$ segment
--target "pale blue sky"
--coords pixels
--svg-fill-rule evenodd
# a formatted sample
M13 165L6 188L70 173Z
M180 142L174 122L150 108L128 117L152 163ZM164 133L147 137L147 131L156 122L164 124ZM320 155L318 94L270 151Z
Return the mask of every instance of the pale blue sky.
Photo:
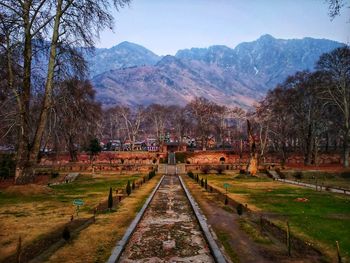
M254 40L264 34L270 34L277 38L301 38L305 37L326 38L350 44L350 8L343 8L342 15L331 21L328 15L328 6L325 0L133 0L129 7L125 7L115 14L116 23L114 32L106 31L101 34L101 40L96 43L98 47L111 47L123 41L130 41L144 46L159 55L174 54L180 49L195 47L205 47L218 44L233 47L242 42Z

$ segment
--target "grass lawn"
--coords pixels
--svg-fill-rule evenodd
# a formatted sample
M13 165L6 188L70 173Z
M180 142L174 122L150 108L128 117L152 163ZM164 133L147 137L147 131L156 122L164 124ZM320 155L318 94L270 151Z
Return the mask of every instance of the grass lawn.
M350 172L334 173L330 172L314 171L303 171L301 172L297 170L285 170L287 171L283 171L283 173L286 177L286 179L297 180L303 182L312 184L316 184L325 186L346 189L350 189Z
M140 178L140 174L130 175L121 175L101 175L92 177L91 175L80 175L76 181L69 184L65 184L49 187L41 185L12 186L0 191L0 261L7 256L14 253L16 248L18 237L21 236L24 245L43 235L68 222L73 213L75 217L75 206L71 203L75 199L82 199L84 203L80 210L79 218L91 217L91 209L108 198L109 188L125 188L128 180L132 180Z
M62 247L49 257L46 261L51 263L72 262L78 263L95 262L106 262L118 240L120 240L137 213L141 208L149 195L157 184L160 178L159 175L147 182L141 188L134 192L127 198L122 201L116 212L103 214L99 215L95 223L91 225L86 229L80 232L79 236L74 239L68 244Z
M229 196L236 200L249 205L247 206L256 211L267 212L270 214L274 221L284 227L287 219L290 223L292 232L314 244L334 258L336 252L335 243L336 239L340 242L341 254L348 259L350 258L350 197L342 195L333 194L325 192L317 192L313 190L289 185L273 181L268 178L236 178L226 175L208 175L208 183L220 188L225 191L224 184L229 183L228 191ZM299 198L307 198L308 202L299 202L294 199Z

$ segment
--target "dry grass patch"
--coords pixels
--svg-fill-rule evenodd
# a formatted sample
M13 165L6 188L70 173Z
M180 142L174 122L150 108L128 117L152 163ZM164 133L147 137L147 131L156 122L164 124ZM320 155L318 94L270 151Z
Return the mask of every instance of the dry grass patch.
M50 194L54 191L49 187L44 185L28 184L29 185L16 185L10 186L4 190L5 193L12 194L17 194L27 196L42 194Z
M15 205L17 206L9 206L1 207L0 212L0 220L1 224L0 229L1 236L0 251L0 260L14 253L16 249L17 242L20 235L22 238L23 246L25 246L40 236L69 221L70 216L73 212L71 206L65 206L59 203L55 203L51 202L20 204Z
M71 215L75 214L75 206L71 203L75 199L83 199L85 203L81 209L79 214L79 218L87 218L92 216L91 209L107 199L110 186L117 188L124 188L127 180L139 179L139 175L109 175L105 177L101 176L95 180L91 175L82 175L73 183L49 187L40 185L11 186L0 191L0 261L15 252L19 236L21 236L23 246L25 246L41 236L46 234L69 222Z
M105 262L109 257L114 246L116 245L117 241L121 239L127 228L144 202L156 185L160 177L158 176L145 184L139 189L130 195L130 197L123 200L116 212L98 215L96 223L83 230L72 242L61 248L49 258L49 261L54 263L59 262Z

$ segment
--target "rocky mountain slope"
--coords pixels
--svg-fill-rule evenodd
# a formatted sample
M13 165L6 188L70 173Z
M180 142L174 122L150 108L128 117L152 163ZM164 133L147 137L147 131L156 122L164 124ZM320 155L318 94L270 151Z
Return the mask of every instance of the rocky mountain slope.
M142 46L132 43L125 41L113 47L108 49L104 48L100 49L95 49L95 52L92 54L88 54L85 56L89 64L90 74L92 77L101 73L111 70L137 66L150 65L154 65L162 58Z
M184 105L196 96L202 96L220 104L240 106L247 108L265 95L268 90L273 88L279 83L283 82L287 76L301 70L313 70L314 66L321 54L328 52L343 44L331 40L310 38L286 40L276 39L269 35L264 35L255 41L240 44L234 49L224 46L212 46L208 48L196 48L181 50L174 56L159 57L139 46L135 49L127 47L113 55L113 49L119 49L121 44L109 50L98 51L95 64L101 65L91 71L97 74L92 80L97 92L97 99L101 101L104 106L112 106L120 104L129 105L147 105L152 103ZM133 46L134 44L126 43Z

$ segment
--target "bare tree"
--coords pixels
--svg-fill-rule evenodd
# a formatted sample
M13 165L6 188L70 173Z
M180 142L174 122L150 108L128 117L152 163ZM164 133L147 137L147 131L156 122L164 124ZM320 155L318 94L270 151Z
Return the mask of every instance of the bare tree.
M169 113L169 108L166 106L161 105L157 104L153 104L148 107L145 111L147 114L147 120L148 118L150 124L152 125L151 130L154 130L157 139L159 144L160 144L165 135L165 131L167 124L169 121L169 115L173 113Z
M213 123L217 138L216 141L221 144L221 146L224 150L225 144L225 140L224 142L225 133L227 132L228 122L227 124L229 112L229 108L225 106L216 105L216 109L214 111L215 115L214 119L214 123Z
M328 0L329 8L329 16L333 19L340 14L341 9L345 6L345 0Z
M54 118L56 118L56 130L59 130L57 135L63 137L70 156L70 161L77 161L77 156L78 150L88 143L91 139L96 137L96 123L99 119L101 114L101 108L100 104L94 101L95 92L89 81L81 81L77 79L70 79L72 80L67 80L61 83L58 91L54 99Z
M293 131L290 129L294 127L291 124L292 119L289 113L289 109L288 107L290 95L289 96L290 90L284 88L284 87L280 85L271 91L269 91L265 99L261 102L259 107L259 111L267 113L269 117L267 121L269 121L269 138L270 136L272 146L274 150L279 152L281 157L282 163L285 163L287 156L287 147Z
M216 104L202 97L200 98L196 98L187 105L188 110L191 114L194 120L195 120L196 130L197 135L201 138L202 149L206 151L207 145L207 141L209 136L212 131L213 127L213 121L215 118L215 113L217 110Z
M131 144L131 149L129 150L133 151L134 150L134 146L137 138L140 133L141 125L144 120L145 116L145 109L141 106L137 107L137 109L131 109L125 106L123 106L119 108L119 113L124 122L124 126L127 133L128 138Z
M190 134L191 120L189 119L188 112L185 108L178 106L173 105L169 107L169 116L168 114L169 122L169 126L173 128L175 132L177 137L178 137L180 142L183 142L183 139L185 135L189 135Z
M23 48L21 59L23 66L22 84L18 87L12 87L14 95L17 99L17 104L20 115L19 143L17 153L16 183L27 183L31 178L31 170L37 159L51 106L55 79L61 77L57 74L57 67L62 66L59 62L58 58L63 51L69 51L77 56L77 51L74 52L71 47L80 45L92 47L94 42L94 38L98 36L98 32L102 29L108 27L112 27L113 19L110 12L111 2L117 8L129 2L129 0L116 0L112 1L104 0L22 0L18 1L4 0L0 2L1 11L4 15L6 23L10 24L14 30L10 32L15 32L6 37L11 38L15 37L19 39ZM42 104L38 118L33 124L31 121L31 108L33 91L32 86L32 72L33 44L36 39L48 40L50 44L49 51L49 57L45 80L45 85L42 95ZM30 129L34 126L34 132L32 136L30 133Z
M265 154L266 150L268 147L270 128L270 119L271 115L269 107L266 106L268 105L263 105L264 101L257 105L255 107L255 113L253 116L255 125L256 123L258 127L259 148L260 150L258 157L265 162Z
M349 167L350 135L350 48L346 46L344 47L338 48L331 52L321 56L317 64L317 68L322 72L324 76L323 81L322 98L326 100L330 105L334 105L337 109L339 114L342 118L343 144L343 148L344 152L343 156L344 162L344 167Z

